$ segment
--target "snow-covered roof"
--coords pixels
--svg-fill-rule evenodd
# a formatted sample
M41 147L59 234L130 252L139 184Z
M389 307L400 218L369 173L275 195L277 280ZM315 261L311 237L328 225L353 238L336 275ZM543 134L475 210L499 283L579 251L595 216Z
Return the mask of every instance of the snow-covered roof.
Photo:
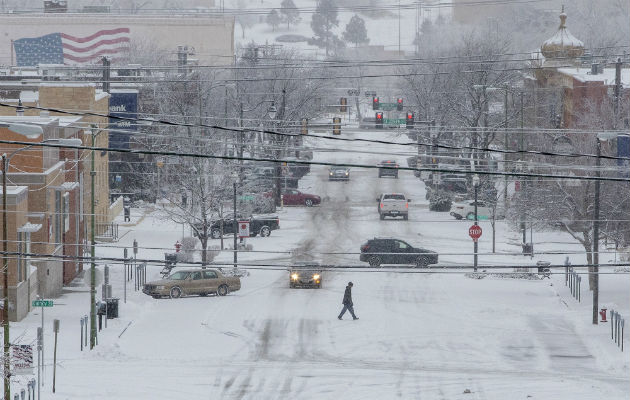
M606 85L615 85L615 68L604 68L602 73L595 74L591 74L591 68L583 68L577 67L575 68L558 68L557 72L571 76L581 82L597 82L602 81ZM630 87L630 69L626 68L621 70L621 81L622 87Z
M19 232L23 232L32 233L37 232L42 228L42 224L35 224L28 222L27 223L23 225L19 228L16 230Z
M28 190L28 186L7 186L7 196L18 195ZM2 187L0 184L0 195L3 191Z

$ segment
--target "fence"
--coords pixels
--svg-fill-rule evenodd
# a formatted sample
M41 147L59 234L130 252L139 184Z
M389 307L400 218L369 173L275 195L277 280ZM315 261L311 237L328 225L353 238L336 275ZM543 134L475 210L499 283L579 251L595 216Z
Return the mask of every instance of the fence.
M621 348L622 353L624 349L623 339L624 335L624 331L625 319L621 317L620 313L613 310L610 311L611 319L611 339Z
M112 241L118 241L118 230L119 226L115 223L96 223L95 230L96 230L95 235L100 239L108 239Z

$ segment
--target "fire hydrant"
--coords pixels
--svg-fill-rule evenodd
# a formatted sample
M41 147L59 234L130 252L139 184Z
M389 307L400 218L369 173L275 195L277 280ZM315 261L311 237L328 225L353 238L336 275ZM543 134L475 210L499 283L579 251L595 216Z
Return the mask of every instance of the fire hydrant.
M176 253L180 252L182 244L178 241L175 243L175 247Z
M608 322L606 318L607 316L607 309L603 307L599 313L601 317L601 321L599 322Z

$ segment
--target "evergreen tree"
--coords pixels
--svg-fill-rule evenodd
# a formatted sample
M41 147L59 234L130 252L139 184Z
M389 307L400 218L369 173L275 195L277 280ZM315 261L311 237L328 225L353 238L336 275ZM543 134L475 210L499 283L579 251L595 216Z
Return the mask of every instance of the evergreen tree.
M326 56L329 56L329 49L339 43L339 39L332 31L333 28L338 26L339 22L337 17L338 13L334 0L319 0L315 12L312 17L311 25L314 35L312 43L318 46L326 49Z
M369 38L367 36L367 31L365 26L365 22L362 18L355 14L346 26L345 30L342 35L343 39L348 42L354 43L356 48L360 44L369 42Z
M280 11L283 15L285 20L287 24L287 28L289 30L290 24L294 24L300 21L299 11L293 1L294 0L283 0L281 4L281 9Z
M275 32L276 27L282 22L282 19L279 12L275 9L272 9L270 13L267 15L266 20L267 23L272 26L272 30Z

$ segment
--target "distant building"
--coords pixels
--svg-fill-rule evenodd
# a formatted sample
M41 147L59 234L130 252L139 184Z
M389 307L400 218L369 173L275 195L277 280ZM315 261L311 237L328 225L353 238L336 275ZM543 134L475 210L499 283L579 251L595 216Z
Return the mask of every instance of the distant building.
M200 11L200 13L181 13L177 15L161 14L154 15L144 14L78 13L52 13L0 14L0 65L17 65L14 42L27 38L43 38L38 41L26 44L26 49L41 53L49 52L52 58L47 62L38 62L44 64L72 64L97 55L111 55L110 47L126 44L132 49L137 49L144 44L152 44L167 51L175 51L179 45L188 47L200 64L227 65L233 63L234 53L234 17L217 17ZM97 35L109 34L107 43L99 42ZM173 60L177 60L174 53Z

